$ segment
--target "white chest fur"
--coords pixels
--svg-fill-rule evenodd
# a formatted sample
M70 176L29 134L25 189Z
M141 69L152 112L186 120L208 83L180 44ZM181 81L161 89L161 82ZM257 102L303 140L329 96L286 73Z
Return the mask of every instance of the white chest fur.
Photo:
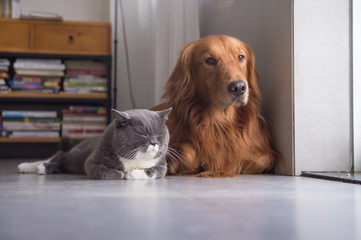
M154 158L154 157L158 151L158 146L156 145L155 147L151 146L148 148L147 152L137 154L135 158L130 160L122 158L118 159L123 163L124 168L124 172L127 172L136 169L147 169L153 167L158 163L159 159L160 158Z
M158 163L159 159L160 158L154 158L157 153L159 149L159 145L152 146L154 145L150 145L145 153L138 153L134 159L127 159L120 157L120 159L119 159L123 164L124 168L124 172L127 172L131 171L135 169L145 169L153 167Z
M121 158L120 160L123 164L124 168L125 173L134 169L145 169L153 167L158 163L159 159L159 158L154 159L150 159L149 156L138 156L137 158L130 160ZM141 153L140 155L142 155Z

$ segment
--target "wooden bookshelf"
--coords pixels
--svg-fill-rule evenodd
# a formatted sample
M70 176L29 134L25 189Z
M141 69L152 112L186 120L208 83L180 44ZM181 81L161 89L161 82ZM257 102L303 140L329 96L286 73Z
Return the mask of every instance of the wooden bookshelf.
M107 91L104 93L69 93L65 92L55 93L29 92L16 92L0 93L0 112L4 110L24 110L33 111L53 110L57 111L59 117L62 109L66 109L71 105L76 105L101 106L107 108L107 121L110 122L111 116L111 88L112 84L111 77L111 27L109 23L76 22L62 21L57 22L53 21L24 20L6 19L0 18L0 27L1 31L0 46L0 58L8 58L12 65L18 58L50 59L73 60L87 60L101 62L105 63L107 74ZM56 152L60 138L12 138L0 137L0 158L44 158ZM9 70L10 79L14 76L15 72L12 66Z
M46 93L26 92L10 92L6 93L0 93L0 99L3 98L36 98L49 99L47 98L56 99L107 99L107 94L105 93L68 93L64 92L56 93Z
M0 137L0 143L58 143L60 140L60 138L16 138Z

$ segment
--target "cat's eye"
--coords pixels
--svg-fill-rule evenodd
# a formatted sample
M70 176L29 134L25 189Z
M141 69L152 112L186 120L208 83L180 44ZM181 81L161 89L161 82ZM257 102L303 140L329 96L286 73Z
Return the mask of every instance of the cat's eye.
M241 54L239 55L238 56L238 61L240 62L244 62L245 58L245 56Z
M137 133L138 135L139 136L143 138L147 138L149 137L145 134L141 133Z

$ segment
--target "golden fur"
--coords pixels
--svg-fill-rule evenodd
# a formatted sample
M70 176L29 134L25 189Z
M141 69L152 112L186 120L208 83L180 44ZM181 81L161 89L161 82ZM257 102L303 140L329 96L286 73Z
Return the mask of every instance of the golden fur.
M270 135L265 122L260 113L261 96L254 64L254 55L252 51L246 44L235 38L228 36L209 36L190 43L182 51L177 64L166 85L165 97L167 102L156 107L153 109L164 109L169 106L173 108L167 123L170 133L170 146L178 151L181 160L169 159L168 164L169 174L188 175L193 175L205 177L226 177L241 173L260 173L272 170L277 154L270 146ZM242 80L246 83L247 91L243 96L235 101L227 89L228 85L235 80ZM216 64L210 65L205 61L211 57L216 60ZM242 54L246 59L242 62L236 58Z

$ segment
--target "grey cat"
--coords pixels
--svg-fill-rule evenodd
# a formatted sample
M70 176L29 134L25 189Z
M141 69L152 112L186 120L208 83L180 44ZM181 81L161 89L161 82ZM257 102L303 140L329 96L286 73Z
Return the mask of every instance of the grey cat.
M129 110L122 112L112 109L113 121L105 130L101 136L87 139L72 147L70 138L63 138L60 145L60 150L48 160L29 163L23 163L18 166L19 171L23 173L37 172L39 174L63 173L80 174L85 174L94 179L152 179L164 177L167 171L166 156L168 150L169 134L167 127L165 123L171 110L169 109L157 112L144 109Z

